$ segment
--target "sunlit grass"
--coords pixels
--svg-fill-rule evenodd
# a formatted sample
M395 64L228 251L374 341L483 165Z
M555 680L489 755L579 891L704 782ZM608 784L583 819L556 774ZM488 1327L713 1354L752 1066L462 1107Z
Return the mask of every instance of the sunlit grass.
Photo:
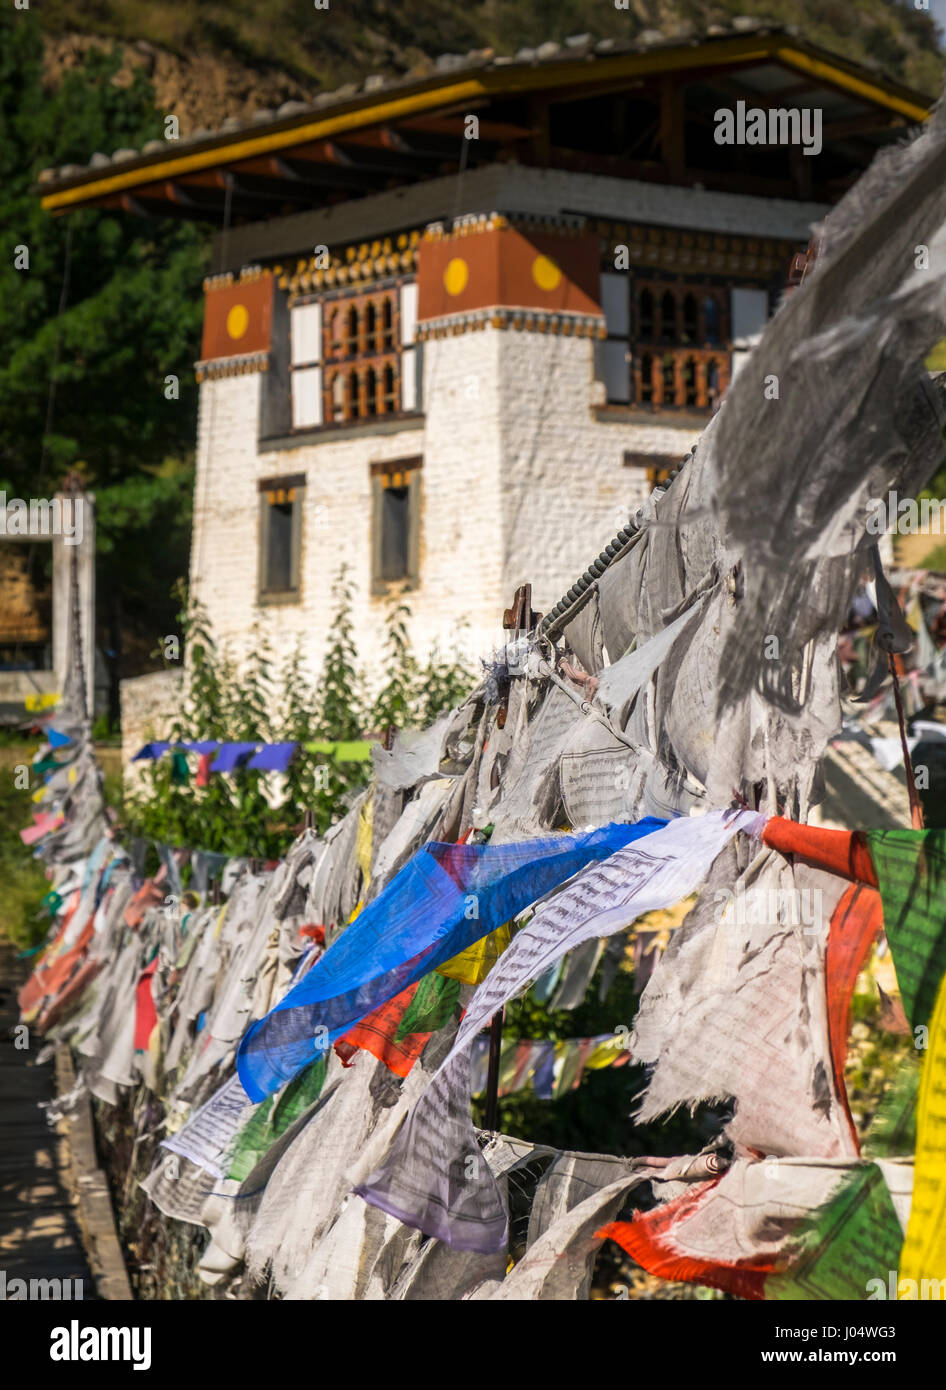
M23 844L18 831L32 823L32 813L35 808L30 792L15 785L17 767L29 764L35 744L0 747L0 933L23 951L42 941L48 927L48 918L44 912L39 916L41 900L49 888L42 864L33 859L31 849ZM40 783L33 779L33 790Z

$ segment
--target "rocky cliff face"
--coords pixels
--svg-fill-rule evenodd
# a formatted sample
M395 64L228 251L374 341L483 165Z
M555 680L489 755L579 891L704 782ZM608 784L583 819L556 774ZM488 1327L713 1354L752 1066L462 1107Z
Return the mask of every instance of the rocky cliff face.
M201 129L216 130L227 117L248 119L254 110L263 107L275 108L289 100L310 100L318 89L317 83L306 86L284 72L268 68L251 67L230 56L205 51L182 56L143 40L120 42L76 34L46 37L44 56L44 82L54 87L68 70L81 65L89 49L109 49L116 45L122 54L122 64L113 81L122 87L131 83L136 68L143 68L154 86L158 109L178 116L182 136Z
M53 85L91 49L118 46L124 60L116 82L130 82L135 67L144 67L155 88L159 109L179 115L182 133L203 128L217 129L228 118L244 118L259 107L276 108L286 100L304 100L375 71L398 73L432 71L438 55L486 49L505 54L591 29L597 38L685 38L762 21L790 26L811 42L881 70L932 94L940 90L944 60L932 18L907 0L859 0L855 7L846 0L627 0L626 7L583 0L398 0L325 0L316 9L313 0L233 0L224 6L208 0L198 6L184 0L98 0L96 23L59 0L45 0L40 22L45 36L46 80Z

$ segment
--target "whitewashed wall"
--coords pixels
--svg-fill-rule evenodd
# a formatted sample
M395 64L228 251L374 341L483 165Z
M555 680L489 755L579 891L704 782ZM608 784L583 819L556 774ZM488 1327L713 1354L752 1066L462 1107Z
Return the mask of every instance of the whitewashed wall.
M420 586L406 594L415 649L422 658L434 647L485 656L501 638L501 616L519 582L532 582L535 606L547 612L649 491L643 471L622 466L624 449L680 456L694 443L699 430L670 425L599 421L595 417L592 340L488 328L425 344L424 424L391 434L362 434L258 454L256 444L260 378L252 375L202 383L191 567L192 592L208 610L217 639L243 654L258 623L281 658L301 639L311 672L319 670L333 617L331 588L341 563L348 562L356 588L355 625L362 660L372 683L380 679L387 603L371 593L371 463L423 454ZM305 475L300 602L259 606L257 600L259 480L298 473Z

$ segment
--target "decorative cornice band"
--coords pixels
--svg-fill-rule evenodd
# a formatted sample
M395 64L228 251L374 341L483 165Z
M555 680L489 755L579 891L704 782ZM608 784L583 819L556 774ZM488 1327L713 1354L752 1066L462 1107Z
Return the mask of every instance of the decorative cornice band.
M269 268L254 265L242 268L237 278L231 271L206 277L203 282L203 289L205 294L211 291L230 288L236 285L244 285L252 283L279 272L278 266L275 272Z
M198 383L203 381L244 375L269 371L269 354L264 352L253 353L208 361L200 361L195 364L196 379Z
M359 287L365 282L416 271L417 249L422 235L418 229L366 243L349 246L300 259L293 270L275 267L278 288L297 294L350 285Z
M584 233L587 229L586 217L578 215L545 215L530 213L521 214L515 213L502 214L494 211L489 213L467 214L454 219L450 223L440 222L431 223L424 230L423 241L441 241L467 237L510 227L525 234L555 234L574 236Z
M603 316L552 312L536 309L492 307L419 323L417 327L417 340L422 341L453 336L468 332L481 331L489 327L497 329L603 339L608 334Z
M630 267L636 269L658 269L680 274L742 275L765 279L778 275L783 278L797 243L785 238L757 237L616 222L598 219L589 226L601 236L605 265L614 264L618 249L625 247Z

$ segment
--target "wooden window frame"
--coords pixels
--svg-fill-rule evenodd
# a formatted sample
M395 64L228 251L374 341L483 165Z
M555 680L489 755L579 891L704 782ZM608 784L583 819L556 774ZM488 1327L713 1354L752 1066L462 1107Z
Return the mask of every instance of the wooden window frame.
M299 604L302 598L301 562L302 546L302 522L304 509L305 475L301 474L260 480L258 484L259 501L258 505L259 527L258 544L257 601L259 606L273 606ZM282 590L267 589L265 583L269 565L269 510L274 498L291 502L293 507L291 522L290 547L290 588Z
M631 367L631 404L651 411L676 410L703 413L712 410L727 388L732 376L731 293L733 285L723 279L653 274L633 270L629 272ZM719 314L719 341L711 342L707 337L705 301L712 297ZM641 296L648 293L652 306L651 333L644 338L641 333ZM684 341L687 318L685 309L688 296L696 302L696 333L692 340ZM674 333L665 333L665 302L668 295L674 300ZM713 364L717 370L718 381L715 391L711 384Z
M683 462L683 456L669 456L652 452L644 452L625 450L623 456L623 466L641 468L645 470L648 482L652 488L664 483L671 472Z
M373 596L385 596L395 589L411 590L418 588L420 581L420 541L423 456L412 457L374 462L370 465L372 500L371 541L371 592ZM387 486L406 486L408 494L407 574L395 579L382 578L382 552L383 494Z
M401 295L405 282L399 280L369 287L347 290L322 296L322 354L320 364L322 375L322 428L327 429L371 423L412 413L401 409L401 364L406 345L402 343L401 322ZM340 409L336 404L336 380L340 376L344 382ZM339 337L333 331L333 317L342 313L342 331ZM385 390L386 373L389 382L393 376L393 389Z

